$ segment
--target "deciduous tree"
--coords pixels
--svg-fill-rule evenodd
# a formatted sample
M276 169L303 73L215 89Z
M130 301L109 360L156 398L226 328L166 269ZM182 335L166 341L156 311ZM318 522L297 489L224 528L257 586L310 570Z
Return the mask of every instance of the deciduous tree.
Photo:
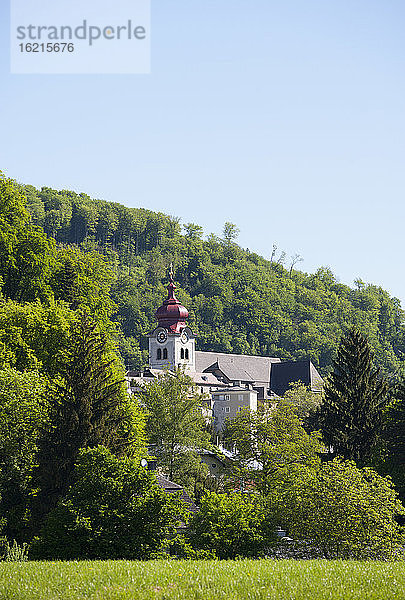
M27 371L22 373L14 369L8 368L0 371L0 493L1 497L0 508L0 515L6 518L6 534L11 539L21 539L26 533L25 529L28 524L28 514L29 502L32 492L32 472L36 463L40 434L49 421L49 404L46 397L46 379L40 373Z
M257 493L245 494L240 493L220 494L208 491L202 499L199 510L193 517L189 525L189 532L188 537L195 548L213 552L218 559L230 559L240 556L257 556L275 542L275 516L268 511L266 500Z
M271 487L272 481L279 472L296 464L315 465L319 463L318 453L323 449L320 443L319 436L316 432L308 434L303 427L302 422L290 400L286 401L280 400L276 406L269 404L264 404L259 407L257 412L242 410L236 418L227 422L224 434L224 441L227 446L233 448L236 452L235 467L240 476L255 483L258 489L264 493Z
M67 493L47 517L44 527L38 539L33 543L32 556L38 558L61 559L145 559L161 549L167 537L173 537L181 518L186 521L186 511L180 499L175 495L166 493L158 487L154 475L139 466L139 460L113 456L104 446L80 451L74 472L72 483Z
M184 373L180 368L173 372L166 372L155 381L146 385L138 396L148 412L147 421L147 433L152 444L155 444L155 451L159 459L159 464L165 471L170 479L181 481L188 478L187 473L198 467L200 461L196 452L209 442L209 435L206 430L206 423L207 419L203 414L204 397L198 393L191 378Z
M360 469L352 462L335 459L314 469L302 466L297 466L285 470L283 476L274 481L268 499L278 517L279 522L292 538L309 543L317 553L327 558L391 558L398 556L405 539L403 530L396 521L396 517L405 512L389 479L380 476L374 471L367 467Z
M10 179L7 179L0 171L0 274L2 285L2 292L5 297L20 301L29 301L37 298L48 299L50 294L48 282L54 258L54 243L48 240L42 229L32 224L30 216L25 207L25 199L20 186Z

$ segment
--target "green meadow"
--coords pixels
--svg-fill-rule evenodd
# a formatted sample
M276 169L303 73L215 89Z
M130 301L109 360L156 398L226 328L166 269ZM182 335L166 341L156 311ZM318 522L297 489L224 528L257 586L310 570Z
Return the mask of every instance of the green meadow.
M155 599L242 600L246 599L319 600L405 600L405 562L303 561L242 560L238 561L179 561L157 560L144 562L130 561L103 561L0 563L0 600L119 600Z

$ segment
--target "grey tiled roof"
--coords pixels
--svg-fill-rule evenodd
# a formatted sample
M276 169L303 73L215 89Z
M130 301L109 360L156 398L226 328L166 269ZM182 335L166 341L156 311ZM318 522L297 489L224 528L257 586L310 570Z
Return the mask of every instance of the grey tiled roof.
M190 371L186 371L186 375L190 377L196 385L205 386L209 385L210 386L215 386L222 385L215 376L211 373L194 372Z
M127 379L134 382L137 385L149 383L153 381L160 376L164 375L165 371L161 369L156 369L148 367L142 373L135 371L128 371L126 375ZM215 386L222 385L212 373L207 373L187 370L185 373L193 380L195 384L202 386ZM167 371L173 375L174 375L174 371Z
M238 380L244 381L269 383L270 379L271 364L279 363L281 359L275 358L232 354L197 351L195 352L196 366L196 371L202 372L210 368L214 369L216 367L223 372L228 379L233 381Z
M183 488L179 485L163 477L164 476L157 475L157 482L159 486L167 492L174 492L181 491Z
M187 506L188 510L193 513L198 511L198 508L183 487L157 474L157 482L160 487L167 493L177 493L177 492L181 493L180 498L184 501Z

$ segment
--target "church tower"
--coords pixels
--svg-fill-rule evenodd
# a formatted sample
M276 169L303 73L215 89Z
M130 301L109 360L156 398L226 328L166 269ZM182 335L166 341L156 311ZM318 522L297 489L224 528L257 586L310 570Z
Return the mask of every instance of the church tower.
M158 322L157 328L148 335L149 341L149 368L158 369L184 367L186 371L195 372L195 339L191 329L187 326L186 321L188 315L188 311L176 298L174 292L176 288L173 281L173 272L171 266L170 273L170 280L167 288L168 292L168 297L158 309L156 312L156 318Z

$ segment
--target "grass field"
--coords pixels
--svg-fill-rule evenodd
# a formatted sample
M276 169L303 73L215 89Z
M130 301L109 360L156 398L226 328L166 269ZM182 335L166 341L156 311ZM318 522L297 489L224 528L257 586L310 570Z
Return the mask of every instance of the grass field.
M0 600L88 600L135 600L142 599L173 600L177 599L220 600L269 599L292 600L375 600L405 600L405 563L396 562L388 563L337 561L286 561L244 560L240 561L161 561L139 562L120 561L0 563Z

